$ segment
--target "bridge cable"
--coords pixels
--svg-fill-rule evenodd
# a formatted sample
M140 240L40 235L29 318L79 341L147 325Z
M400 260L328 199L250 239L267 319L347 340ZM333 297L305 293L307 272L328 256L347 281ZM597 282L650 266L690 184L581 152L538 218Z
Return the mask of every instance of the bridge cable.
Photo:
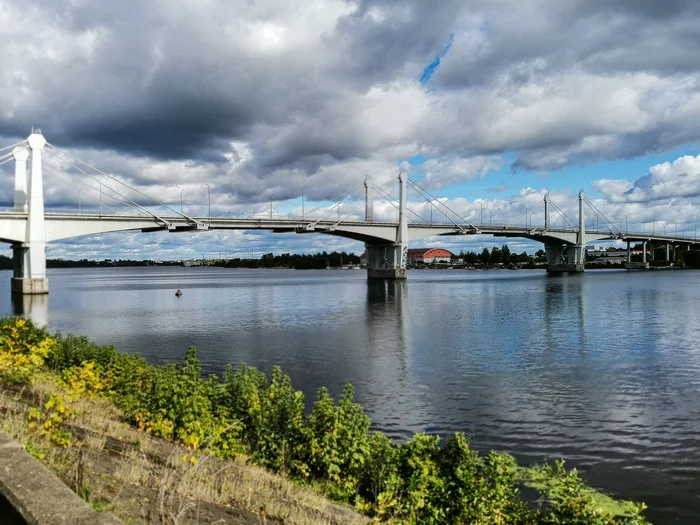
M84 174L91 180L97 182L101 188L108 190L117 195L117 198L107 194L104 195L128 207L146 214L157 218L158 217L134 201L126 197L119 192L97 178L89 174L80 168L64 160L54 157L61 162L65 162L70 166ZM100 188L96 188L82 181L82 183L96 191L101 191ZM59 168L60 170L76 180L81 180L78 178L71 175ZM54 169L57 167L50 166Z
M124 200L129 202L140 209L147 214L155 218L166 226L170 226L168 222L157 214L150 211L133 200L126 197L107 185L103 182L99 181L96 177L92 176L83 170L67 161L63 160L63 162L67 162L71 166L87 176L92 178L104 187L109 189L120 196ZM67 153L64 154L88 166L102 174L109 179L119 183L132 190L155 202L160 202L148 196L113 177L95 168L75 157ZM54 151L63 155L64 152L52 146L49 151ZM166 204L165 206L169 208Z
M437 206L433 201L437 201L437 204L445 208L460 219L465 223L472 228L477 229L476 227L465 218L460 215L445 204L438 198L434 196L429 192L414 182L409 179L407 182L427 200L426 194L431 199L430 204L439 210ZM441 211L448 219L456 225L458 224L454 220L450 219L448 215Z
M328 206L329 204L338 200L342 198L350 193L354 193L364 185L364 182L363 182L332 199L327 199L320 205L314 208L309 211L305 212L305 216L313 213Z
M25 139L15 144L1 148L0 147L0 152L9 149L14 148L21 145L25 145L27 144L27 140Z
M59 177L58 175L59 171L52 167L47 165L50 171L47 171L47 174L55 178L67 186L71 189L74 189L74 187ZM121 216L121 214L116 210L108 205L104 203L99 201L93 197L92 198L88 197L95 202L99 202L103 206L113 211L116 215ZM52 170L56 173L51 173ZM95 188L89 187L93 190Z
M624 234L598 209L584 194L584 200L594 212L598 217L603 219L603 221L607 223L611 233L617 232L617 236L624 237Z
M565 227L567 221L571 224L574 229L577 227L577 223L575 222L555 203L551 199L548 199L548 203L552 205L557 212L565 219Z
M325 204L317 207L309 213L312 213L321 209L328 206L325 212L316 218L311 221L314 226L320 222L326 216L331 213L335 209L335 205L332 206ZM337 201L338 205L342 206L340 199L344 197L349 197L355 194L359 191L363 184L354 187L340 195L333 200Z
M204 225L205 224L175 209L159 200L152 197L121 181L117 178L113 177L93 166L47 142L47 145L53 150L59 153L67 156L83 164L96 171L102 175L118 183L150 200L155 202L161 205L192 222L196 224ZM167 225L169 223L156 214L147 210L136 203L133 203L142 208L148 213Z
M400 211L400 202L392 196L387 192L377 186L374 186L374 190L375 189L383 194L387 199L387 201ZM421 216L409 208L407 203L406 210L407 208L407 212L412 214L426 223L428 222ZM414 218L408 217L407 218L415 223L417 223Z
M349 202L347 202L341 205L340 204L335 207L349 207L360 201L364 196L362 195L353 197ZM343 215L342 217L338 219L334 226L336 227L342 222L351 217L353 213L352 209L350 209L347 214Z
M437 201L437 205L438 204L443 207L463 221L467 225L475 230L479 230L475 226L448 206L442 202L436 197L426 190L425 190L420 186L416 183L408 179L407 182L418 192L427 200L429 196L432 201ZM464 231L459 224L458 224L445 213L439 209L434 202L430 202L431 205L437 209L449 220L454 224L462 231Z
M374 186L374 189L382 193L386 198L388 203L395 207L396 209L400 211L400 201L392 196L387 192L377 186ZM414 212L407 206L407 212L412 213L420 218L422 217ZM416 221L408 216L408 220Z
M79 184L91 189L96 192L101 192L103 196L111 199L134 210L138 213L145 213L137 207L129 203L120 193L104 183L100 181L95 177L88 175L88 180L95 181L99 186L97 187L90 185L82 179L76 176L71 174L59 167L54 166L47 162L46 166L55 171L57 171L67 176ZM108 190L117 195L115 197L103 191L103 190ZM68 164L76 169L81 170L69 163ZM59 161L62 159L52 158Z

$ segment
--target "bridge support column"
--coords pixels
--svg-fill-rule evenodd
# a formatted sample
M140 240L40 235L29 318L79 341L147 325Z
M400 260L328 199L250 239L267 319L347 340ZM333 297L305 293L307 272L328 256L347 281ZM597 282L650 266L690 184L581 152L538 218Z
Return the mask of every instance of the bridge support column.
M395 243L379 245L366 244L367 254L367 271L368 279L407 279L408 239L407 196L407 174L402 169L399 174L400 189L399 200L399 222L397 230L397 237Z
M670 248L668 243L666 243L666 250L665 257L665 261L668 262L670 261Z
M550 273L576 273L583 272L585 268L585 247L586 243L585 234L584 197L583 192L579 192L579 229L576 245L570 245L566 246L558 245L546 245L545 248L548 266L546 270ZM548 211L547 208L545 214L547 215ZM545 201L546 206L548 201Z
M645 263L647 262L647 241L643 241L642 246L642 262Z
M627 263L631 263L631 246L630 241L627 241Z
M401 244L373 245L366 245L367 255L367 273L368 279L406 279L407 275L406 265L402 263L404 256Z
M44 214L44 206L42 164L42 151L46 142L40 131L33 131L27 140L31 153L31 167L29 183L28 213L26 239L25 243L13 245L13 259L14 271L11 283L11 293L28 294L48 294L48 280L46 274L46 236Z
M547 272L552 273L575 273L585 271L581 262L581 251L578 246L550 245L545 245L545 250L547 262Z

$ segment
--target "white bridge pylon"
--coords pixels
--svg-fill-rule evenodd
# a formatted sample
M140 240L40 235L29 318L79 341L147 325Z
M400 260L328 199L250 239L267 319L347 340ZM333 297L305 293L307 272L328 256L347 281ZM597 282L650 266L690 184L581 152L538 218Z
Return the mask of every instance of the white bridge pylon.
M295 218L273 217L270 210L270 218L192 217L127 185L116 178L47 143L40 130L34 130L25 141L0 149L0 164L15 160L14 210L0 213L0 242L11 243L13 251L12 293L29 295L48 293L48 281L46 273L46 243L80 236L128 230L186 232L209 230L268 230L273 232L322 233L363 241L366 245L368 279L406 279L408 242L427 236L488 234L500 237L522 237L545 243L549 272L581 272L584 267L586 242L608 239L620 239L629 242L653 242L689 246L699 244L698 240L675 236L621 233L579 192L579 221L570 228L552 229L549 215L551 206L565 218L565 213L545 196L545 227L494 225L474 225L459 215L446 204L409 179L406 171L399 171L399 199L397 203L368 177L365 181L365 221L340 217L341 197L319 217L310 217L311 211ZM76 181L100 193L100 213L45 212L43 180L43 167L54 168L43 164L42 155L47 151L89 178ZM86 183L91 176L85 169L96 171L100 177L122 185L166 209L168 213L156 213L121 194L101 181L97 181L99 187ZM407 192L409 186L450 222L440 224L426 221L409 208ZM382 192L398 210L398 222L375 222L374 217L374 195ZM610 226L609 231L585 231L584 205L589 207ZM102 196L105 194L130 212L117 211L103 203ZM424 222L408 222L410 213ZM338 210L338 220L331 220L333 208ZM103 207L110 209L115 214L103 214Z

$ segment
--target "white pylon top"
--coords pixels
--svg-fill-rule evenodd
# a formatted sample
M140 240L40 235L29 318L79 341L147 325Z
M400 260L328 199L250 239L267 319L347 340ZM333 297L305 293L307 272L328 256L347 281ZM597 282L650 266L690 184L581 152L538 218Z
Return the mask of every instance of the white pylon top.
M26 147L23 147L19 146L15 148L14 148L12 152L15 161L21 161L19 162L25 161L27 160L29 156L29 152Z
M29 146L32 150L39 150L43 149L46 143L46 139L42 135L40 130L36 130L38 131L33 131L27 139Z

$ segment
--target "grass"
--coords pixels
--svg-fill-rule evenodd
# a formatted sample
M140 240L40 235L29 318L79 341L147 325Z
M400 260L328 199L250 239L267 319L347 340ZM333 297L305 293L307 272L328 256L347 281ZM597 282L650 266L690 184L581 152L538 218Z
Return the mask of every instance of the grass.
M368 518L347 507L332 503L315 491L295 485L288 480L249 463L245 456L228 461L209 455L195 454L186 448L141 432L121 421L121 413L106 399L80 397L69 403L74 414L61 430L70 432L70 442L67 446L57 445L31 425L27 418L30 408L42 408L52 394L68 394L54 375L41 372L31 386L0 388L0 428L56 473L67 485L99 511L109 510L128 524L167 523L175 524L214 523L242 523L351 524L368 523Z

